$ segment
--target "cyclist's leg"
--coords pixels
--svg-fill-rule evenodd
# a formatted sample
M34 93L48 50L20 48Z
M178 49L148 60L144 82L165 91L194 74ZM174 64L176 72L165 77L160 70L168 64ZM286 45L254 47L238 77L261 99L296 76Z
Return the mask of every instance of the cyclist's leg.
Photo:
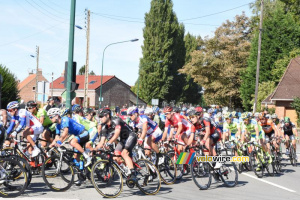
M131 160L130 155L135 145L136 145L137 139L136 135L134 133L130 133L128 138L127 139L124 144L124 149L123 149L121 154L123 158L124 159L126 164L130 170L133 170L134 169L132 159Z
M293 147L294 147L296 153L296 143L295 136L294 135L290 135L289 137L292 142Z
M159 153L159 149L156 143L158 143L162 138L162 134L163 134L160 128L157 128L149 137L150 142L148 143L156 153Z
M152 148L151 141L151 134L149 138L149 135L146 135L144 143L145 155L148 157L150 157L151 153L151 146Z
M51 136L51 131L50 133L49 129L45 128L42 134L42 139L48 141L50 143L54 142L53 141L53 138ZM43 141L41 141L41 145L42 147L46 147L47 146L47 142Z

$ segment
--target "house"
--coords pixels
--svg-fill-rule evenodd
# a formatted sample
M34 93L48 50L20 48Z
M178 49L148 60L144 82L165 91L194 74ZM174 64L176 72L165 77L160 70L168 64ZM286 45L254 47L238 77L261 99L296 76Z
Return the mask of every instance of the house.
M131 91L131 87L115 76L103 76L102 85L102 95L103 99L102 106L108 105L109 107L122 106L126 104L129 106L136 105L137 98L136 94ZM101 76L93 75L89 75L88 78L89 85L88 83L87 97L88 107L93 107L97 108L99 107L101 80ZM84 96L84 89L85 75L76 75L76 83L79 84L78 88L79 89L75 90L76 95L75 102L73 99L73 103L79 104L83 106ZM62 94L65 90L64 85L64 76L62 76L53 81L53 97L61 98ZM146 102L139 98L139 105L145 105L146 107ZM50 85L50 94L52 90L52 82Z
M23 80L23 81L18 84L18 88L20 92L19 94L21 99L25 101L23 102L27 102L31 100L35 100L36 88L36 74L35 74L31 72L28 77ZM39 82L42 81L48 82L46 78L42 75L42 69L38 69L38 80ZM40 103L42 102L37 101Z
M294 98L299 97L300 97L300 55L299 57L292 59L287 67L287 68L285 72L273 93L266 98L262 103L262 105L267 104L272 105L272 103L275 108L275 111L279 118L285 117L286 116L290 117L291 121L295 123L296 124L297 119L296 110L291 107L291 103L292 103Z

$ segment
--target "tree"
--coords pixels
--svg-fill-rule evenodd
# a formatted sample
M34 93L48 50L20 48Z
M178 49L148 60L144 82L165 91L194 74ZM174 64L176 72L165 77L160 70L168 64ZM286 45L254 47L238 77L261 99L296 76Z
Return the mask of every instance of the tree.
M85 75L85 65L83 65L79 70L78 75ZM89 75L96 75L93 71L93 70L89 72Z
M251 30L250 28L250 21L248 17L247 18L244 13L241 15L237 15L234 21L230 21L228 20L219 27L215 32L215 36L212 38L205 38L203 46L198 50L192 52L191 54L192 60L184 66L181 72L190 75L197 83L205 88L204 98L206 103L211 104L216 104L227 105L235 107L240 107L241 104L239 89L241 81L240 78L240 71L245 68L247 59L249 55Z
M275 82L271 81L267 81L259 84L258 93L256 109L257 113L258 112L262 111L261 106L262 108L261 102L265 99L274 91L275 87L276 87ZM255 96L256 95L252 95L252 96L251 104L253 105L254 104ZM253 110L253 107L252 108Z
M202 87L195 82L191 75L185 74L184 75L184 80L181 97L179 101L181 102L190 103L194 104L201 103L201 96L199 92L202 90ZM191 61L191 53L199 48L203 45L203 41L201 37L196 37L192 35L189 33L187 33L184 38L185 48L186 53L185 58L185 63L187 63Z
M151 0L151 7L149 12L145 14L145 27L143 30L144 42L142 48L143 56L140 62L139 74L140 84L139 96L147 102L150 103L152 98L169 101L178 99L182 91L182 86L183 78L178 74L178 70L184 65L185 55L185 49L183 40L184 36L184 26L178 23L177 15L173 11L173 4L171 0ZM163 60L163 63L157 63L158 60Z
M300 126L300 99L298 96L297 99L296 97L291 105L293 109L294 108L296 112L297 116L297 125Z
M267 81L271 81L278 82L278 76L273 76L272 73L273 68L276 61L283 58L291 52L295 48L300 48L300 27L298 21L297 23L293 17L293 14L289 12L285 14L284 8L284 4L279 1L271 1L269 0L266 4L264 11L262 42L261 47L260 73L259 82L260 83ZM250 56L249 56L247 69L242 73L242 84L240 89L241 97L243 101L243 105L246 110L250 110L252 97L255 91L256 68L258 47L258 27L255 32L254 37L251 42Z
M1 64L0 65L0 73L2 76L3 80L2 89L1 100L1 104L2 108L6 108L7 104L12 101L17 101L15 100L19 99L19 94L17 77L13 74L11 72L7 67Z

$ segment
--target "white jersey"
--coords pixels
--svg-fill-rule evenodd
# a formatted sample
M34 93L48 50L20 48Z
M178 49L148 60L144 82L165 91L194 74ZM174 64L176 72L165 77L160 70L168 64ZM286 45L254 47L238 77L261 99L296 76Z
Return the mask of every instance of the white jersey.
M21 121L21 119L25 117L26 121L26 126L29 127L35 126L42 127L42 125L40 121L33 115L28 111L24 109L19 109L21 110L17 110L19 111L17 112L15 117L20 119L17 120Z

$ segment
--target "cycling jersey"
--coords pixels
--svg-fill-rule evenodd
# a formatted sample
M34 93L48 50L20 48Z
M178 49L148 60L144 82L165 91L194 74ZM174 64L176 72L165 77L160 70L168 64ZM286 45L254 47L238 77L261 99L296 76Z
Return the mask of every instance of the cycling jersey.
M270 137L271 135L275 133L275 125L272 120L268 119L265 123L262 123L260 120L259 125L261 125L262 128L266 135Z
M77 123L81 124L86 128L84 129L89 130L95 127L96 127L97 123L92 121L90 121L86 119L79 115L73 115L72 119L76 121Z
M165 124L165 129L168 129L170 125L174 127L176 130L178 127L178 125L182 124L182 129L181 133L186 133L187 136L191 135L190 134L195 132L195 127L191 122L187 120L182 116L178 113L175 113L172 120L166 119Z
M41 108L40 108L37 113L36 116L39 120L41 118L39 117L44 117L44 120L42 125L45 127L49 126L53 123L52 122L49 117L48 118L47 111L45 109Z
M22 131L22 129L26 127L30 127L30 130L32 134L37 135L43 132L43 127L39 120L33 115L28 111L24 109L19 109L14 116L12 116L11 122L9 127L7 130L7 134L9 135L12 131L17 121L19 121L19 124L15 131L18 133Z
M242 133L245 133L246 129L248 133L249 136L251 134L252 137L255 137L256 135L255 127L257 127L260 135L261 134L263 133L262 127L257 123L258 122L254 119L251 119L247 125L244 123L242 123L241 128Z
M100 133L101 138L102 137L106 137L108 140L112 138L115 132L115 130L120 129L120 140L126 140L129 136L129 135L132 131L132 130L121 118L117 117L112 117L111 122L111 123L109 126L108 124L102 125L102 129Z
M147 135L151 135L154 131L155 132L158 127L157 123L151 120L148 116L144 115L140 115L137 119L136 121L132 121L130 125L135 128L141 129L143 128L143 124L146 123L147 123Z
M68 128L69 130L69 134L74 135L76 136L81 134L81 133L85 131L85 130L84 126L78 123L74 120L70 118L65 116L66 117L61 118L61 123L56 125L56 134L59 135L60 135L60 131L64 129L64 128Z
M201 130L199 131L203 132L205 131L205 127L210 127L210 135L214 134L215 130L217 130L217 127L215 123L209 118L203 117L205 118L201 118L195 125L195 129L197 130Z
M295 124L291 122L290 121L290 125L289 126L285 126L285 125L283 122L280 127L280 128L284 133L284 135L288 135L289 136L293 135L293 129L296 128Z

